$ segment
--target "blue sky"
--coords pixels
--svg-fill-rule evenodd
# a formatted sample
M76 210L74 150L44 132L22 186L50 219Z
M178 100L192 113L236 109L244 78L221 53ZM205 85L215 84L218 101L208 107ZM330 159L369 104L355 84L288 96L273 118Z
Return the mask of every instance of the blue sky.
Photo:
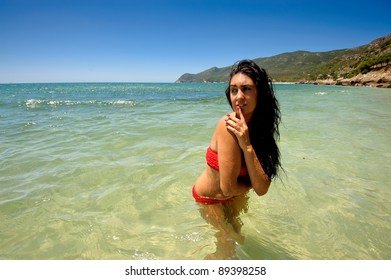
M40 0L0 0L0 83L31 82L173 82L183 73L197 73L214 66L221 67L230 65L240 59L266 57L297 50L322 51L356 47L391 33L391 0L351 1L263 0L222 1L212 0L193 1L189 0L91 1L77 0L46 1Z

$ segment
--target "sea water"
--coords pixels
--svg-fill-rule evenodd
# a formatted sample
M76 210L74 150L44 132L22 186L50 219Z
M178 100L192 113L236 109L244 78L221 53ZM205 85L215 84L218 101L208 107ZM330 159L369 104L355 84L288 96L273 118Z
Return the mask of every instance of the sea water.
M191 189L198 176L205 167L205 153L218 119L231 110L224 96L225 84L82 83L78 84L14 84L0 85L0 259L201 259L216 250L216 229L200 216L200 207L192 198ZM266 196L259 197L253 192L249 193L248 210L241 213L243 244L236 244L235 259L391 259L391 253L391 91L386 89L305 85L275 85L275 91L281 106L282 117L280 147L284 172L273 182Z

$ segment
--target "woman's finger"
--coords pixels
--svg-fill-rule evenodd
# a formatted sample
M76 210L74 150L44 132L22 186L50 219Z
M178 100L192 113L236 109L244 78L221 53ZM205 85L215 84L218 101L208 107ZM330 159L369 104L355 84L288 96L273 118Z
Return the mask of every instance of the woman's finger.
M239 116L241 121L245 123L246 123L243 113L241 107L239 107Z

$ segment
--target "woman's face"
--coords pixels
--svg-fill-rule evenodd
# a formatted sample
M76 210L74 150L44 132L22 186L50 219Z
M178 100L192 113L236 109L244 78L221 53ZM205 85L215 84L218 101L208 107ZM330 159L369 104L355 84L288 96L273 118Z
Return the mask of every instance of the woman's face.
M256 86L254 82L251 78L246 75L242 73L239 73L234 75L231 79L230 84L230 99L234 110L237 115L239 115L239 107L241 108L242 112L248 122L250 120L255 109L257 104L257 90Z

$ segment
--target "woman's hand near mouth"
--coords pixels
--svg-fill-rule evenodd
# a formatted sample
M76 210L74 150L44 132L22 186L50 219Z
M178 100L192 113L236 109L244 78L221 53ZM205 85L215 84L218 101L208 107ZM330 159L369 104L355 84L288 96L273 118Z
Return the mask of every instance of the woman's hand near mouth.
M248 127L245 119L243 115L242 108L240 105L237 105L238 116L236 117L232 115L228 114L227 113L227 117L225 120L227 129L235 135L242 150L245 150L250 144L251 146Z

